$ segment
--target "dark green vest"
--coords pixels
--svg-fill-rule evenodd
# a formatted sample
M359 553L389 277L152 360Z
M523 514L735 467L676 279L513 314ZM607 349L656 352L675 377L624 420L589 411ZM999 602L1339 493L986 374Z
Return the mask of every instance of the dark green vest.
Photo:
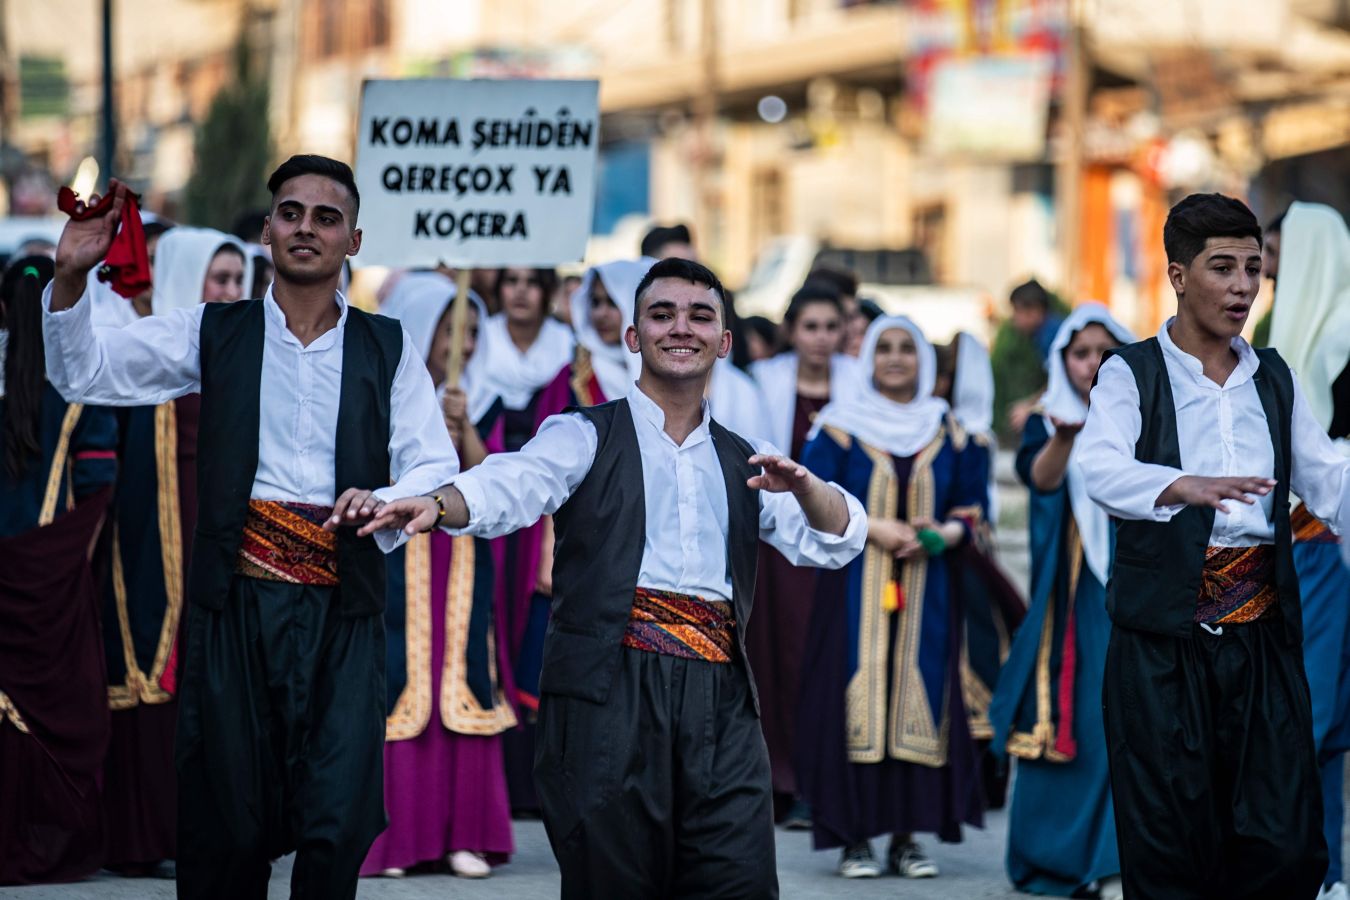
M226 603L258 462L260 403L265 401L261 379L265 321L263 300L253 300L205 306L200 334L202 404L198 440L198 521L187 595L198 605L219 610ZM336 432L335 498L349 487L375 488L389 485L390 392L402 351L402 330L397 322L349 307L344 329L339 410ZM339 603L344 616L357 617L381 613L384 605L385 578L384 559L373 538L356 538L354 529L344 528L338 534ZM291 391L292 384L268 385L267 391Z
M1216 514L1214 508L1187 506L1166 522L1115 520L1116 546L1107 596L1108 611L1115 626L1181 637L1191 633L1208 543ZM1290 369L1273 349L1258 349L1260 366L1252 378L1264 410L1274 450L1276 487L1273 493L1272 515L1275 529L1276 573L1280 611L1289 643L1301 644L1302 620L1298 582L1293 563L1289 499L1293 383ZM1140 399L1141 429L1135 450L1136 460L1182 469L1175 406L1161 345L1156 337L1108 352L1125 360L1134 375Z

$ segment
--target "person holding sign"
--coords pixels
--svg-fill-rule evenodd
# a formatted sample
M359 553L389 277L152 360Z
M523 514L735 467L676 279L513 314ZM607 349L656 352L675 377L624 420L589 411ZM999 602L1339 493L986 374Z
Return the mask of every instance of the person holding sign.
M343 504L339 511L371 518L357 534L400 525L408 534L442 525L453 533L502 534L552 513L557 536L552 617L544 650L536 775L546 828L562 871L562 895L567 898L659 896L761 898L777 896L770 776L743 639L752 607L759 540L766 540L799 564L840 568L863 549L867 521L857 500L780 455L768 444L752 444L710 419L704 393L713 364L730 351L722 286L711 272L696 263L672 259L653 265L636 289L637 322L624 333L628 350L643 357L640 377L624 398L551 418L519 453L494 455L431 497Z
M58 247L55 279L44 294L47 376L69 402L145 406L200 391L197 527L187 592L192 605L178 673L179 703L176 756L179 792L178 895L182 898L265 898L272 859L297 850L291 884L293 897L352 898L366 850L385 825L381 786L384 721L384 560L375 539L338 528L331 511L336 499L365 501L371 494L352 485L379 485L383 500L419 494L455 475L459 467L423 359L398 323L351 308L337 289L345 259L360 250L359 195L349 166L322 156L295 156L268 179L273 201L262 240L273 249L275 280L264 299L224 304L195 304L114 328L92 328L86 274L107 252L129 193L114 179L109 214L68 222Z

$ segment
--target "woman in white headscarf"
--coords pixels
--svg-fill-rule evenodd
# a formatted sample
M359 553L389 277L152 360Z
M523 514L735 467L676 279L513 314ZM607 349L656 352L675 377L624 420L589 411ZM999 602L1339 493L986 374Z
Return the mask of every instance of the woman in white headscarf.
M1285 216L1280 232L1278 271L1270 342L1294 371L1312 414L1346 454L1350 456L1350 233L1340 213L1324 204L1294 203ZM1350 642L1350 564L1341 556L1336 535L1300 504L1290 515L1294 539L1293 553L1301 590L1304 627L1304 657L1312 701L1313 732L1322 776L1325 831L1331 863L1324 881L1329 890L1345 881L1342 856L1344 755L1350 748L1350 667L1342 651ZM1338 896L1350 896L1342 884Z
M191 394L159 405L118 409L120 440L118 488L110 514L117 565L112 566L104 608L116 612L103 618L106 646L122 649L106 656L112 725L103 792L108 842L105 867L139 873L160 867L166 873L176 855L176 789L173 763L177 654L166 651L176 645L196 515L196 439L201 395ZM161 235L155 252L151 304L152 316L206 302L228 302L240 299L250 273L244 248L237 239L216 230L176 227Z
M1048 359L1049 381L1037 411L1027 421L1016 469L1031 491L1029 521L1032 568L1030 607L999 678L989 715L995 730L995 750L1019 758L1012 799L1006 865L1010 881L1021 891L1064 896L1097 886L1105 897L1120 897L1118 856L1101 703L1106 651L1111 627L1104 604L1112 550L1112 533L1108 514L1090 500L1076 457L1075 438L1086 420L1091 388L1105 352L1135 338L1097 302L1078 306L1059 328Z
M938 869L913 840L913 832L932 832L945 841L961 841L962 824L982 824L977 750L969 731L960 682L962 618L952 593L946 553L969 539L987 502L987 455L974 453L945 401L933 396L937 355L918 327L904 317L880 317L865 334L854 381L821 411L801 460L811 471L865 500L870 524L865 553L837 573L821 573L810 624L801 694L801 720L812 725L797 732L798 785L812 808L815 847L843 847L839 870L844 877L873 877L884 867L872 854L870 838L890 834L887 867L905 877L934 877Z
M635 291L643 276L657 260L645 257L635 260L617 260L593 267L586 272L570 299L569 308L578 346L570 371L570 382L577 404L591 406L625 397L636 380L640 364L640 355L629 352L623 341L623 335L633 321Z
M490 541L435 532L416 536L388 556L385 618L390 642L386 671L390 700L386 728L384 792L390 823L370 849L360 873L399 876L415 865L447 860L455 875L482 878L514 852L501 736L518 721L511 701L512 677L502 611L496 607ZM483 380L478 328L488 317L481 299L471 291L464 341L465 368L459 388L445 389L456 284L439 273L419 272L401 276L382 304L381 312L400 321L442 391L447 423L466 470L484 458L484 443L476 428L492 401L473 385Z

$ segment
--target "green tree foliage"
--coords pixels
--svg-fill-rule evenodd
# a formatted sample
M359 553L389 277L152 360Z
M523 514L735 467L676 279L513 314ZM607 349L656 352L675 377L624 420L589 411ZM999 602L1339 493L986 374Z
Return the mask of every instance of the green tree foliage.
M242 37L236 49L236 70L234 82L223 87L214 98L206 116L196 130L194 168L186 189L186 209L189 224L228 230L238 215L251 209L266 208L269 198L265 185L271 167L273 151L269 123L269 89L266 79L254 71L253 54L246 37Z

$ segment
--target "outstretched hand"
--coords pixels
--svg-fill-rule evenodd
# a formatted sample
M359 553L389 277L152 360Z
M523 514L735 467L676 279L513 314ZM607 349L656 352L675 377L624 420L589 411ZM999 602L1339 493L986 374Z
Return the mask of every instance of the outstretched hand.
M323 526L327 531L334 532L340 527L361 525L371 520L385 504L370 490L355 488L349 488L340 495L334 505L332 514Z
M1256 503L1258 499L1270 493L1277 483L1272 479L1253 477L1219 477L1183 476L1176 479L1157 499L1155 506L1166 506L1181 504L1210 507L1225 513L1231 512L1225 501L1234 500L1249 505Z
M750 488L775 493L786 493L803 494L809 490L813 477L806 467L786 457L760 454L749 457L748 463L752 466L762 467L762 473L748 478L747 484Z
M440 515L440 510L435 499L425 496L413 496L380 504L369 519L357 530L357 535L363 537L384 529L398 529L409 535L432 530L436 525Z

